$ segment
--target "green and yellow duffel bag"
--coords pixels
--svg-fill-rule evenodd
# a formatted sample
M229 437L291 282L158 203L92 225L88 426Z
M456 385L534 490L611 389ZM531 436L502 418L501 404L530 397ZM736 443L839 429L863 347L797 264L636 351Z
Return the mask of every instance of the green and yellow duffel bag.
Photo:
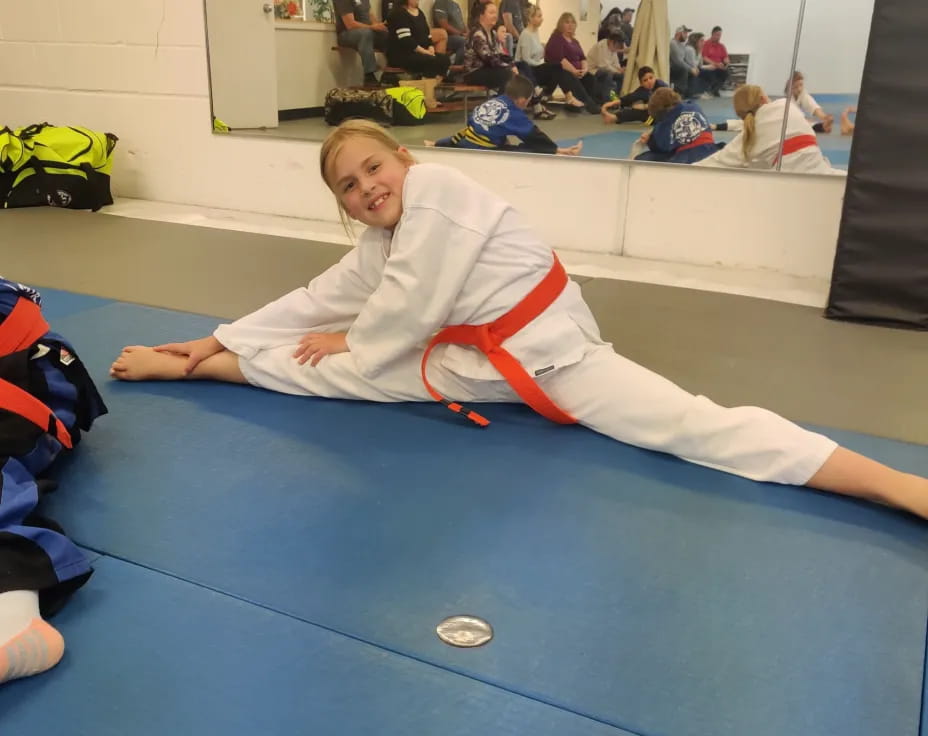
M330 125L338 125L345 120L361 118L371 120L382 125L417 125L425 123L426 107L423 91L412 87L395 87L383 89L335 88L327 93L325 99L324 119Z
M46 122L14 130L7 127L0 129L0 202L3 208L38 206L45 205L78 209L96 210L113 203L110 188L113 152L118 138L110 133L102 133L75 126L53 126Z

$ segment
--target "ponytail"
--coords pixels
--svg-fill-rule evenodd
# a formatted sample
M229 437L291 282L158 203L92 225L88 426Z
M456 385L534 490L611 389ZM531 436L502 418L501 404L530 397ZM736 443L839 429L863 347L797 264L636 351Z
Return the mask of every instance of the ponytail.
M764 91L757 85L743 85L737 89L733 98L733 105L736 113L744 122L744 128L742 134L742 154L745 161L749 161L751 151L756 141L756 112L763 103Z

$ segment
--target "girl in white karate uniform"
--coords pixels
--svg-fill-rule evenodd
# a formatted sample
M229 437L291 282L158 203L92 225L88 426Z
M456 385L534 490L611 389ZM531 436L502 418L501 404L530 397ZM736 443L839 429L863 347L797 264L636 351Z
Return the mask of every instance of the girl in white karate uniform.
M787 94L806 116L815 118L820 122L812 124L814 132L821 133L831 133L834 120L833 116L825 112L810 93L804 88L804 76L801 71L796 70L793 74L790 85L788 85Z
M208 379L244 383L296 395L391 402L426 401L447 396L446 405L483 424L480 416L456 402L525 402L556 420L577 422L622 442L673 454L692 462L758 480L807 485L896 505L928 518L928 480L894 470L849 451L766 410L752 407L724 408L688 392L618 354L603 340L577 285L567 279L553 253L507 202L450 167L418 163L381 128L365 121L349 121L331 133L321 149L321 172L345 216L368 226L355 249L311 283L199 340L153 347L128 346L112 365L111 376L126 380ZM483 334L483 348L432 340L448 338L448 326L489 324L494 329L450 328ZM431 392L420 375L420 364L426 365ZM511 316L528 305L530 310L514 321ZM515 360L500 362L502 353Z
M845 171L833 168L820 149L813 129L806 120L801 111L786 98L771 101L760 87L753 85L743 85L735 92L733 103L736 114L743 122L743 127L738 135L715 154L694 164L698 166L761 169L775 169L780 150L780 140L783 127L784 113L788 115L780 170L795 173L818 173L838 175L846 175Z

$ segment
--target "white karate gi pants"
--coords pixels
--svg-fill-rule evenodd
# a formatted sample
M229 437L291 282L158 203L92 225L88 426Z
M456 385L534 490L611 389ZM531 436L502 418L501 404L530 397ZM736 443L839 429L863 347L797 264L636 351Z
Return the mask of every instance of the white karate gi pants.
M803 485L814 475L838 446L831 439L804 429L771 412L757 407L724 408L701 396L695 396L653 372L615 353L610 345L592 344L582 360L542 376L537 382L557 405L594 431L635 446L669 453L691 462L760 481ZM297 346L293 345L261 350L249 358L240 358L240 369L250 384L276 391L299 395L384 402L432 401L420 378L421 354L411 354L371 380L361 376L349 352L326 357L315 367L300 365L291 357ZM428 376L431 383L446 398L464 403L522 401L504 380L476 380L456 374L440 364L447 345L439 345L430 356ZM436 412L448 411L436 403Z

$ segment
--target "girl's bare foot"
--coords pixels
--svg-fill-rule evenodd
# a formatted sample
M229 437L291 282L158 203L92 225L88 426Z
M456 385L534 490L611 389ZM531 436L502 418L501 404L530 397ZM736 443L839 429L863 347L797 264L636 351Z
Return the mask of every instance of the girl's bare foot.
M117 379L131 381L158 380L180 380L186 378L185 369L187 361L187 356L163 352L156 352L153 348L145 346L126 346L110 368L110 376Z
M617 121L617 116L607 111L601 111L601 116L604 123L609 124L615 124Z
M435 147L435 141L426 139L423 142L426 147Z
M854 131L855 125L854 123L850 121L849 116L852 113L856 113L856 108L848 107L842 112L841 119L841 135L852 135Z

